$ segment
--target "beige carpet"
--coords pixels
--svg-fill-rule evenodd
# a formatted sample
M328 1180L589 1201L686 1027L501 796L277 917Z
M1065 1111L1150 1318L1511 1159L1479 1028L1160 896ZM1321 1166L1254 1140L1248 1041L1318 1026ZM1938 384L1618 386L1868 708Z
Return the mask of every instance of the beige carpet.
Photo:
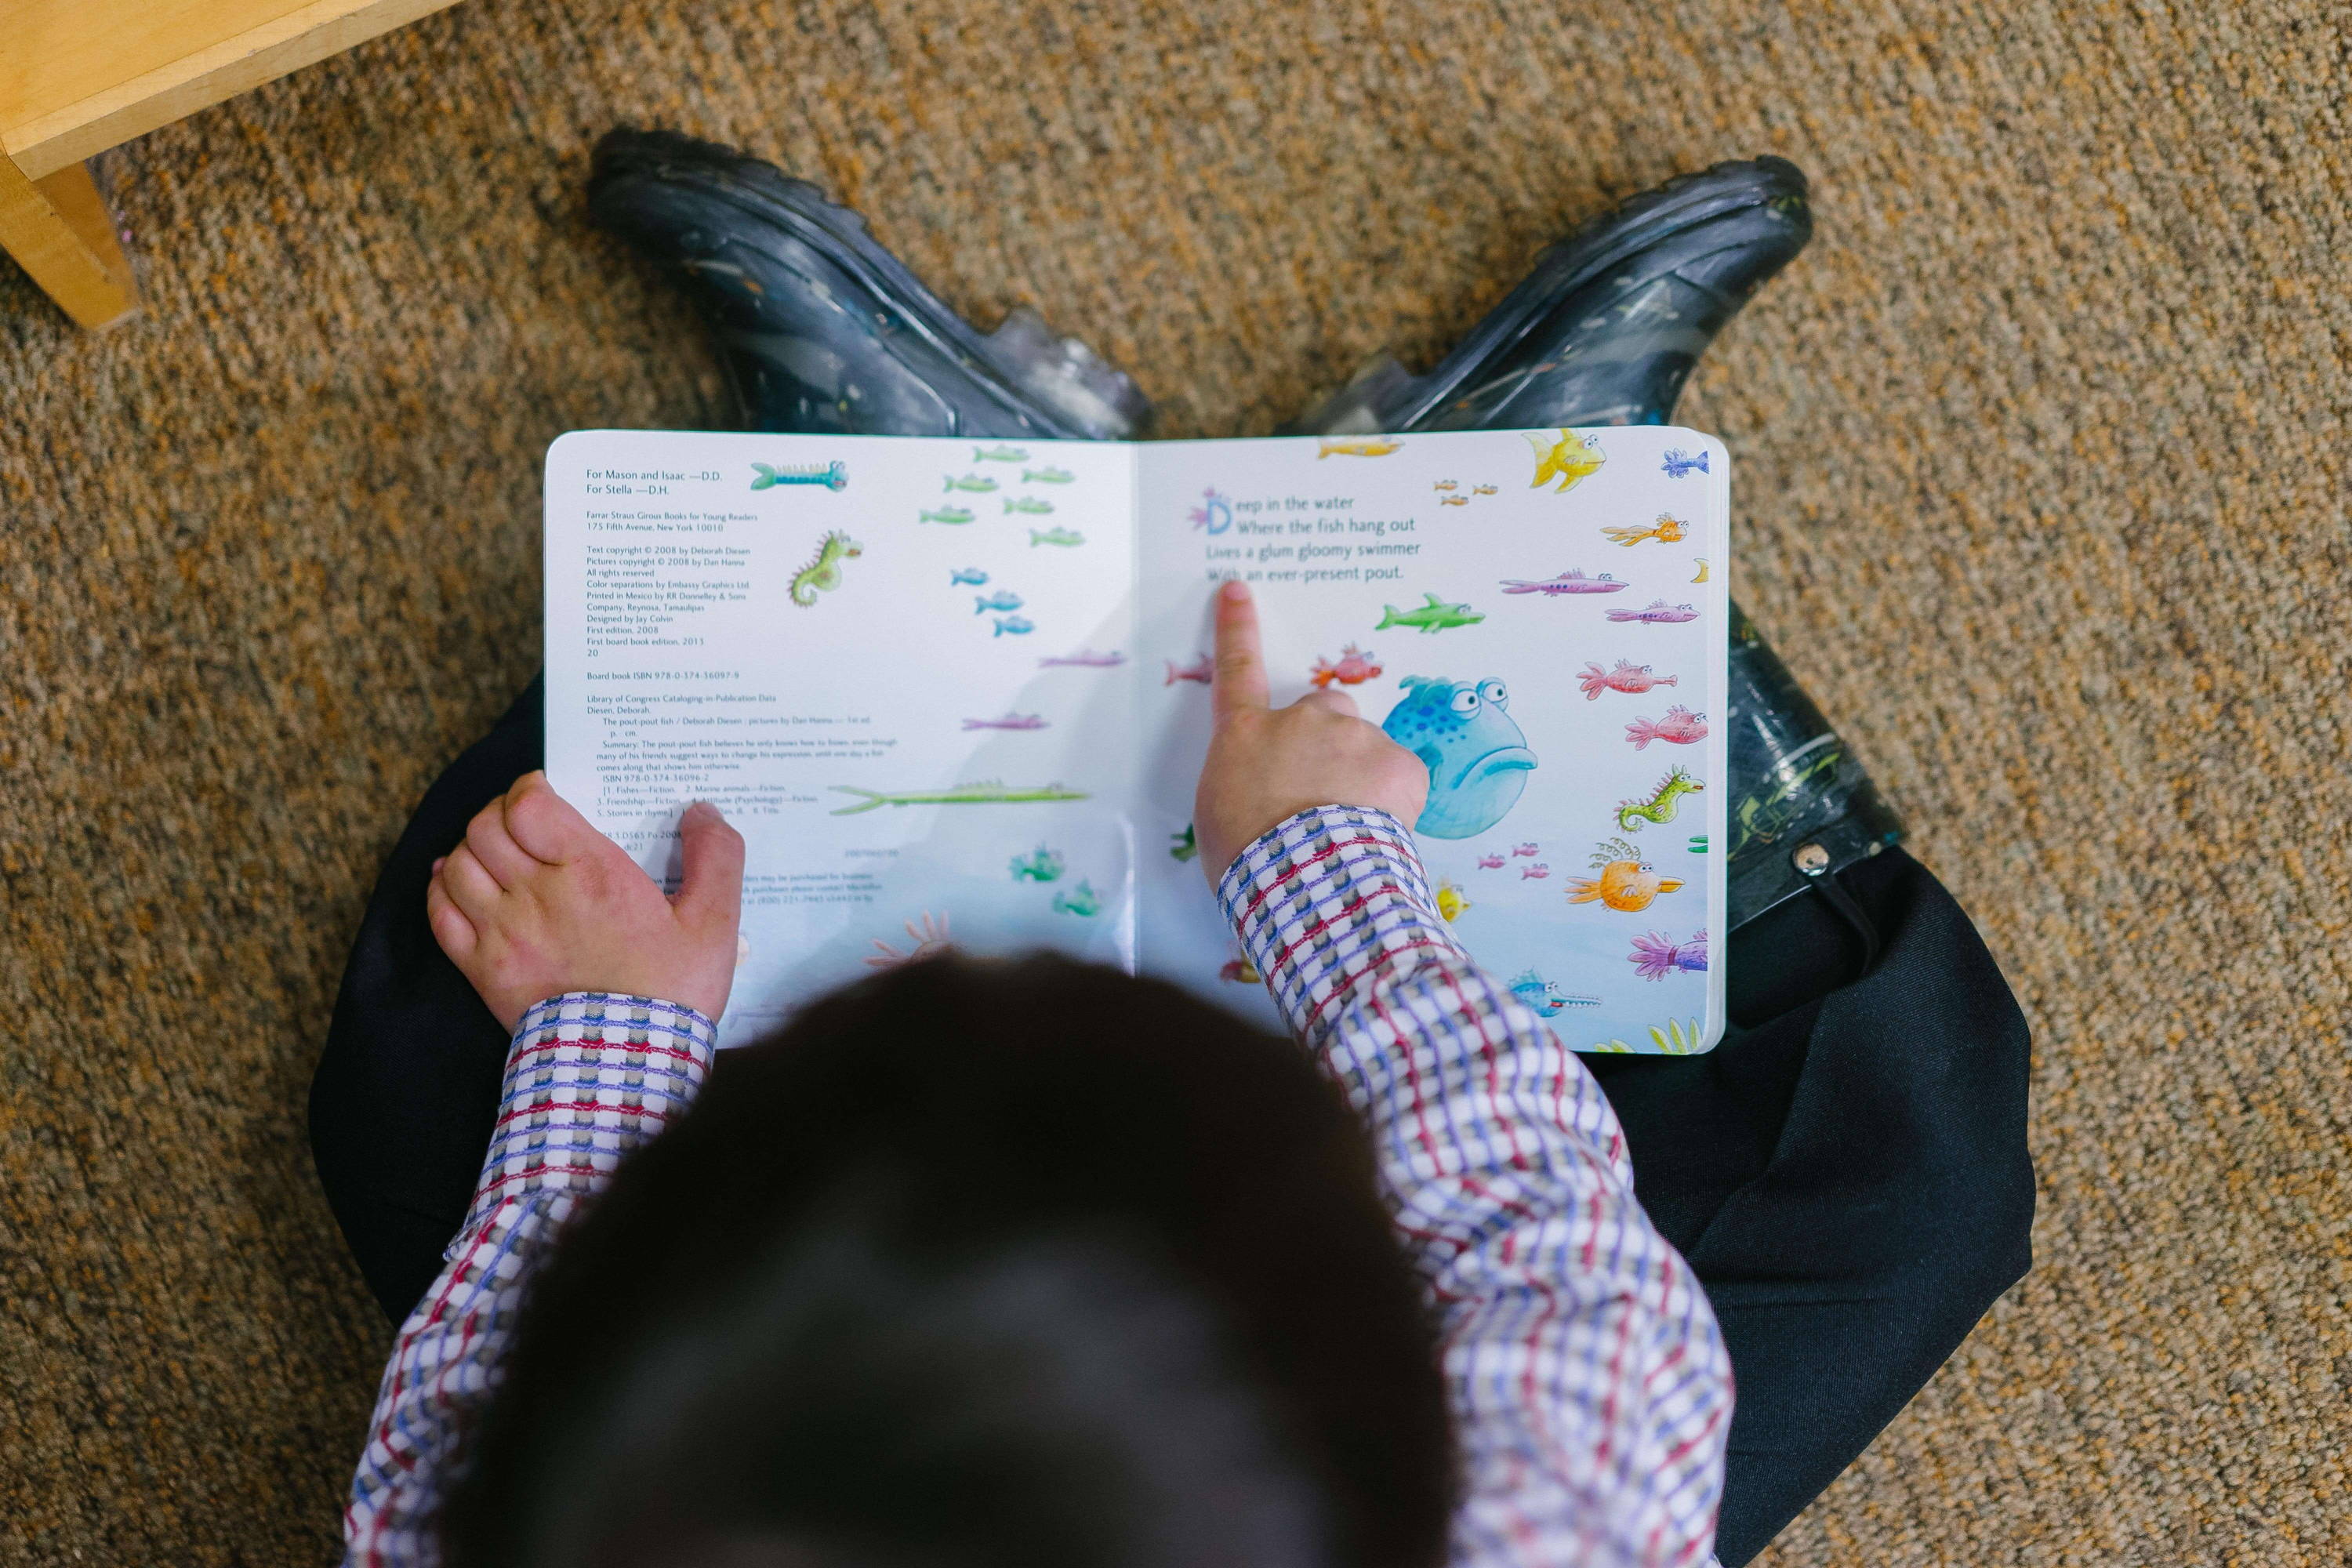
M302 1135L302 1094L367 885L419 790L536 668L538 457L567 426L719 422L719 384L685 311L583 223L585 149L617 121L664 122L763 151L862 205L883 238L983 322L1026 301L1138 372L1175 434L1262 432L1382 343L1425 360L1511 282L1534 247L1591 207L1685 167L1771 149L1815 175L1821 237L1708 356L1684 415L1730 441L1746 527L1736 591L1873 764L2012 976L2037 1032L2038 1267L1874 1448L1786 1534L1769 1562L1793 1564L2342 1564L2352 1551L2352 1184L2347 1168L2348 668L2347 13L2322 0L1492 4L1116 0L1076 5L466 1L458 8L100 159L149 299L144 318L102 337L77 334L12 270L0 279L0 1562L290 1565L323 1561L385 1340L315 1189Z

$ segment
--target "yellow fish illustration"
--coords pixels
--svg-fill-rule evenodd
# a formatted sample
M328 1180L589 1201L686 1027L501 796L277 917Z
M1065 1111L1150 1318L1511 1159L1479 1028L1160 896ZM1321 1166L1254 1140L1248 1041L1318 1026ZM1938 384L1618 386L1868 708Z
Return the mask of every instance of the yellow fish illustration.
M1556 478L1559 481L1554 494L1564 493L1602 466L1605 457L1596 437L1583 437L1563 427L1556 439L1534 432L1526 434L1538 461L1530 488L1540 488Z
M1602 531L1605 535L1623 546L1630 547L1644 540L1654 539L1667 543L1677 542L1685 537L1689 524L1663 512L1650 528L1644 529L1629 526L1606 527Z
M1696 558L1697 574L1690 581L1694 584L1700 584L1708 581L1708 565L1706 558Z
M1464 912L1475 907L1459 888L1453 883L1441 883L1435 896L1436 905L1443 919L1450 924Z
M1383 437L1326 438L1321 441L1318 456L1318 460L1333 455L1340 455L1373 458L1387 455L1401 449L1401 442Z

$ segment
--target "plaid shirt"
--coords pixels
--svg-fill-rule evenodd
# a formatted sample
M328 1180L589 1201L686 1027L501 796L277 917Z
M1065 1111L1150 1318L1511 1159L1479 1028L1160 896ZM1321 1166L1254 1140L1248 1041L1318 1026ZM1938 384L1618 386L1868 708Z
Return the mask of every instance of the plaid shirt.
M1386 813L1333 806L1299 813L1254 843L1224 874L1217 896L1294 1030L1347 1092L1373 1131L1387 1199L1440 1312L1468 1493L1454 1523L1453 1561L1463 1567L1697 1568L1709 1563L1732 1399L1730 1365L1700 1284L1638 1205L1620 1127L1595 1081L1527 1005L1475 965L1439 918L1408 833ZM515 1039L499 1122L475 1202L440 1277L400 1330L345 1514L348 1565L419 1565L438 1562L433 1522L458 1427L496 1385L522 1285L578 1199L598 1189L621 1157L690 1100L709 1067L715 1024L693 1011L643 998L573 993L531 1008Z

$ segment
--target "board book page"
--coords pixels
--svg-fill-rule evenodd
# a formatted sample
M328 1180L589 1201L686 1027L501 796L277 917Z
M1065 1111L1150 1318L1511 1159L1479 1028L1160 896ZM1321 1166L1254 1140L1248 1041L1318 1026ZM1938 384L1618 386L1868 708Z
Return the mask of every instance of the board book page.
M547 763L552 784L658 878L675 886L677 813L698 797L719 804L748 840L743 952L720 1043L749 1040L826 988L945 943L984 953L1045 946L1171 980L1272 1024L1274 1010L1216 908L1192 849L1191 799L1208 737L1211 601L1220 580L1241 576L1256 590L1277 704L1319 686L1341 691L1431 768L1431 803L1413 827L1442 913L1466 947L1580 1049L1681 1052L1709 1048L1722 1032L1722 983L1708 942L1720 928L1727 459L1714 438L1674 426L1137 444L616 431L571 432L549 449L546 490Z

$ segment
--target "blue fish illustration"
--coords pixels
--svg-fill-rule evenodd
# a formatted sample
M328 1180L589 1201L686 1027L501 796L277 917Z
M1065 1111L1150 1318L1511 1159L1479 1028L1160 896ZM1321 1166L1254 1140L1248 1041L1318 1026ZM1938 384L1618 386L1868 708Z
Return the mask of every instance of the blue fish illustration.
M1703 450L1694 455L1681 448L1665 450L1662 455L1662 468L1666 476L1673 479L1680 479L1692 472L1709 473L1709 454Z
M1033 623L1018 616L1008 616L996 620L994 624L995 629L992 636L1014 635L1024 635L1034 630Z
M976 614L1016 611L1023 607L1023 598L1009 590L1001 590L991 595L976 597Z
M1554 984L1544 979L1532 969L1517 976L1508 986L1511 992L1543 1017L1553 1017L1570 1006L1597 1006L1601 1005L1601 998L1564 993Z
M1518 801L1537 759L1525 744L1525 734L1507 712L1508 692L1503 681L1490 677L1475 682L1409 676L1401 683L1408 691L1383 721L1382 731L1422 760L1431 774L1427 802L1413 828L1426 837L1449 839L1468 838L1495 826Z
M985 571L976 568L951 568L950 585L985 585L989 580L989 575Z
M781 485L815 484L838 491L846 487L845 466L839 460L832 463L781 467L757 462L751 463L757 475L749 488L753 490L762 490Z

